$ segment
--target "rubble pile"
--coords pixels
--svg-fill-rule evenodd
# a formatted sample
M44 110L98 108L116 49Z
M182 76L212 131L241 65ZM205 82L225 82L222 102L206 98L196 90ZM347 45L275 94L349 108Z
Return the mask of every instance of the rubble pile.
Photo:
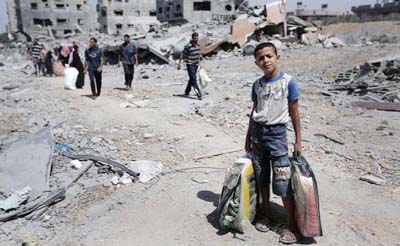
M340 73L336 76L335 83L329 90L334 92L345 91L347 94L356 96L361 99L373 102L400 103L400 56L395 57L387 57L375 60L371 60L366 63L344 73Z

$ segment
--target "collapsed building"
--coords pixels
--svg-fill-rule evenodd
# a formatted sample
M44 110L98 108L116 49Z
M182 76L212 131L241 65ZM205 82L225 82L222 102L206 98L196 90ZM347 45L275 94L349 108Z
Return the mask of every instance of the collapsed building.
M222 20L227 21L232 20L236 10L243 1L239 0L220 0L216 1L206 0L157 0L157 16L158 20L162 21L171 22L182 22L187 21L193 23L197 23L202 22L206 20Z
M67 1L63 0L34 0L30 1L10 0L6 1L9 20L9 33L22 33L30 37L40 34L44 34L53 35L61 37L73 33L92 32L97 26L93 19L93 14L87 0L71 0Z
M329 4L322 4L320 9L305 9L303 6L302 2L297 2L297 6L296 10L292 12L288 12L288 15L295 16L300 18L308 22L316 23L317 24L321 24L334 18L338 18L341 14L340 12L329 10L328 5Z
M98 21L100 24L100 32L111 34L116 34L125 33L132 34L143 31L149 31L147 29L152 25L157 23L156 12L156 0L140 0L136 1L122 0L99 0L97 5Z
M387 0L383 0L382 3L377 2L374 6L368 5L354 6L351 8L352 12L359 16L359 17L363 19L377 17L382 17L390 15L395 15L399 16L400 14L400 2L399 0L395 0L391 2Z

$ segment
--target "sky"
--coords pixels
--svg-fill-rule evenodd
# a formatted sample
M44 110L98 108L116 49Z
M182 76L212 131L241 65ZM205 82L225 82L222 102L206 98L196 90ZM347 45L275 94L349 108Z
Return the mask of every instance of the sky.
M351 6L356 6L361 5L372 4L376 3L376 0L303 0L303 6L308 9L319 9L322 4L328 4L329 9L338 11L343 12L350 11ZM0 0L0 33L6 32L6 26L8 22L7 12L6 7L6 0ZM287 0L288 4L288 10L290 11L296 9L296 3L302 0ZM249 0L255 3L260 4L267 2L271 2L273 0ZM95 2L95 0L90 0L90 2Z

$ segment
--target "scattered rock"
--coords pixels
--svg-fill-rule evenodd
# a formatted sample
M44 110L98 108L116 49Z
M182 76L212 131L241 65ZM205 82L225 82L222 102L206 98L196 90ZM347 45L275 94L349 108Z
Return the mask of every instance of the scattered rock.
M380 175L372 174L367 174L361 177L360 176L360 180L365 181L372 184L381 185L385 185L386 183L386 178Z

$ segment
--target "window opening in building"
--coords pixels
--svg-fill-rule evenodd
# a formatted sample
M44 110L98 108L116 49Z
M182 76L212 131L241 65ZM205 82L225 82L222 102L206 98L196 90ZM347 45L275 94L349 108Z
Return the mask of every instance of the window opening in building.
M81 4L77 4L76 7L77 10L82 10L82 5Z
M203 1L201 2L193 2L193 7L194 11L211 11L211 2L209 1Z
M107 16L107 8L105 7L104 6L101 10L101 16Z
M34 18L33 20L33 24L36 25L48 26L52 26L52 23L50 19L44 19Z
M123 16L123 10L119 9L115 10L114 9L114 14L117 16Z
M225 6L225 9L228 11L232 11L232 6L228 4L228 5Z
M57 19L57 25L61 25L59 26L66 24L67 23L67 19Z
M116 28L118 29L122 29L123 25L121 24L116 24Z
M38 7L37 3L31 3L31 9L37 9Z
M63 4L56 4L56 8L60 9L64 9L65 7L65 5Z

